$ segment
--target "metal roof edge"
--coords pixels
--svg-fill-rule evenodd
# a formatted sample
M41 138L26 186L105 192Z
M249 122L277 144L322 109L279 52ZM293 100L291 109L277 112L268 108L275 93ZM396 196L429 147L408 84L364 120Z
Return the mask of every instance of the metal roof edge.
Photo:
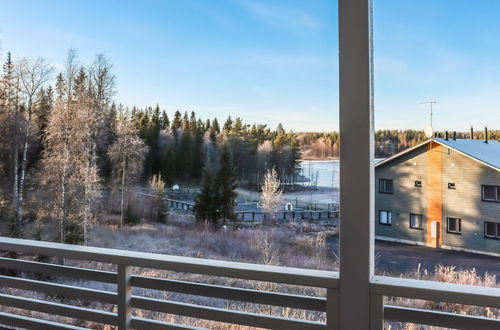
M495 170L500 172L500 168L497 167L485 161L475 157L454 147L447 144L436 139L432 138L425 141L415 146L398 153L379 162L373 166L376 168L391 161L416 149L432 141L449 148L467 157L483 164Z
M394 159L398 158L403 155L412 151L432 141L433 141L433 139L429 139L419 144L407 149L393 155L375 164L375 168L386 163L391 161Z

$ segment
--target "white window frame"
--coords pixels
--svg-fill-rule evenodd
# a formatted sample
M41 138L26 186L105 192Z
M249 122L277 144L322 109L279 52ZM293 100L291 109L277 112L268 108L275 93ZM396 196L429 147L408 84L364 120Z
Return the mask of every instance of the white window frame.
M383 178L379 178L379 193L386 194L393 194L394 192L394 180L392 179ZM389 192L387 188L387 183L390 182L391 184L391 189Z
M412 229L417 229L422 230L423 228L423 218L424 218L423 214L414 213L410 213L409 218L409 227ZM413 225L412 219L415 217L413 216L420 217L420 225Z
M489 221L485 221L484 226L484 235L486 238L499 239L500 239L500 224L499 222ZM489 223L494 224L496 227L496 234L494 235L488 235L487 232L487 224Z
M493 202L500 202L500 186L496 185L482 185L481 188L481 195L482 201ZM484 195L485 189L485 187L494 187L495 189L495 198L493 199L486 199Z
M379 224L384 225L388 225L388 226L392 225L392 211L386 210L379 210L379 217L378 215L379 220ZM383 222L383 214L385 214L385 218Z
M453 217L447 217L447 233L461 235L462 233L461 218ZM450 230L450 221L453 220L457 221L457 225L458 229L456 231Z

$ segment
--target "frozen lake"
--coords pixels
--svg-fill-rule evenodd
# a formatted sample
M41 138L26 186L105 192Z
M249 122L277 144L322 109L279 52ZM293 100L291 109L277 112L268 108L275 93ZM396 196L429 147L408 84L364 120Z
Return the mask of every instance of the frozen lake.
M310 180L311 185L315 185L320 187L337 188L339 187L339 160L325 161L306 160L301 162L302 171L301 174Z
M309 160L301 161L302 170L301 174L310 179L313 186L315 185L319 187L335 188L339 187L339 160L323 161ZM383 159L375 159L375 163L380 161Z

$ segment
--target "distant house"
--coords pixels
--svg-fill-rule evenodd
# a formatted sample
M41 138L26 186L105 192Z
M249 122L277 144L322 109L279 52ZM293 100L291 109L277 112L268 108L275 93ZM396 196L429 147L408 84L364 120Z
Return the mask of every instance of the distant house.
M494 141L434 138L377 163L375 167L376 185L376 220L375 231L377 239L488 254L500 256L500 142Z

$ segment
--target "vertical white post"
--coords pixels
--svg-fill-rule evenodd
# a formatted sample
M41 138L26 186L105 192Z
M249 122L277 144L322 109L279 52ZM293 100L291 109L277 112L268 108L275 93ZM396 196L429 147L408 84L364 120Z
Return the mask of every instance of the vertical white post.
M340 106L340 137L341 141L340 156L340 275L339 302L340 329L369 329L371 321L369 284L374 272L374 234L373 211L374 199L373 195L374 177L373 163L374 157L372 50L371 0L339 0L339 32Z
M126 265L118 265L118 274L117 272L118 280L118 305L117 303L118 311L118 330L127 330L131 329L132 312L130 303L132 290L131 283L131 267Z
M384 296L380 295L371 295L370 298L370 330L383 330L383 302Z
M339 330L339 293L338 289L333 289L329 288L327 291L327 304L326 311L327 317L326 324L328 329L333 330Z

